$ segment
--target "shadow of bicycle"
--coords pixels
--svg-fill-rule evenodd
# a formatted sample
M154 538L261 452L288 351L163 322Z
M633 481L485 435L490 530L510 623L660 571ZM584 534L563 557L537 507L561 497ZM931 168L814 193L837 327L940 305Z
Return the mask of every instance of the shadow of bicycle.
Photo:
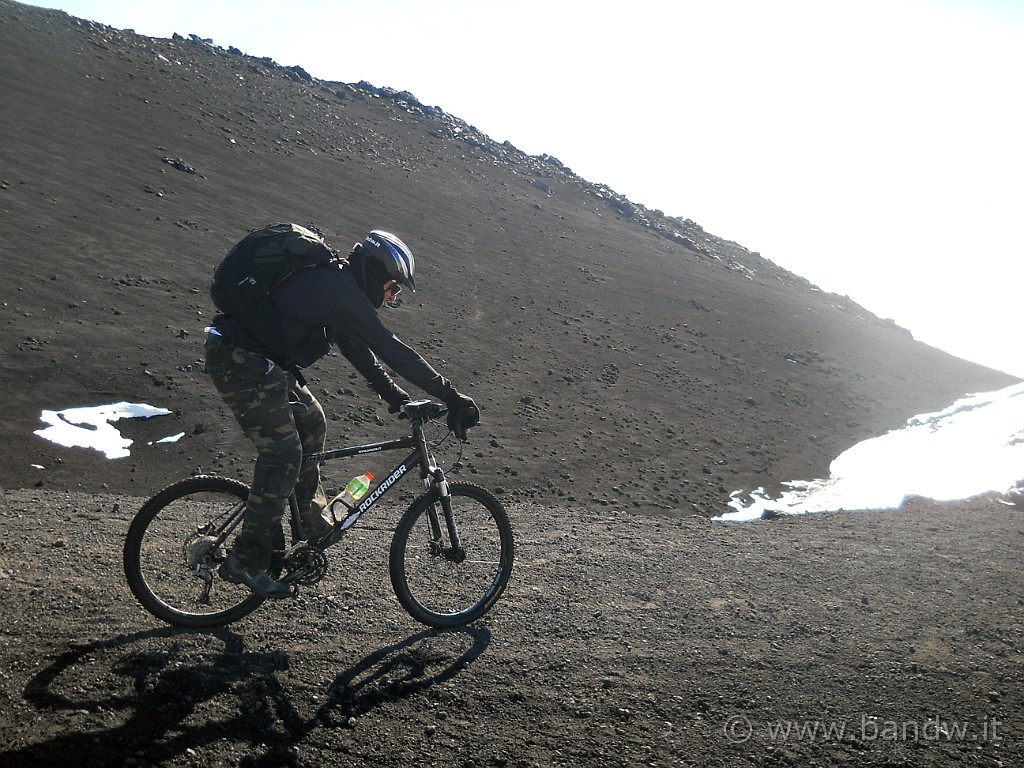
M71 647L28 681L22 697L41 713L52 715L59 735L0 752L0 765L10 768L59 764L69 759L82 767L124 765L127 757L136 757L146 764L159 764L182 754L198 755L222 741L248 752L247 766L280 765L316 728L342 726L382 705L412 696L452 678L487 649L491 632L480 627L422 632L363 656L328 683L325 703L322 689L310 697L293 691L278 678L291 667L291 656L286 650L248 651L243 638L230 630L198 631L158 629Z

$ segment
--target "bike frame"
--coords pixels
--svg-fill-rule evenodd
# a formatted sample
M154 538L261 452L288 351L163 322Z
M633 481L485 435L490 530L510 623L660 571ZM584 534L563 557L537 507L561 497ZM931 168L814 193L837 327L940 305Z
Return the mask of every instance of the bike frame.
M443 507L448 499L448 486L442 469L437 466L427 444L420 419L414 419L412 434L406 437L371 443L327 450L310 454L304 457L304 463L321 463L329 460L410 448L414 449L383 479L372 488L356 507L350 508L345 516L339 520L331 508L331 514L336 517L334 529L322 546L326 547L335 543L366 512L389 491L415 466L419 466L419 475L424 486L428 491L435 483L439 489ZM301 530L301 522L296 499L293 492L288 499L295 530Z
M336 516L333 530L319 544L319 549L325 549L338 542L349 528L415 466L419 466L419 475L426 491L435 486L439 491L438 500L441 504L445 526L454 551L462 551L457 529L451 514L451 500L448 484L443 471L436 463L423 433L423 424L430 419L417 415L412 417L412 434L401 438L332 449L305 455L302 463L320 463L334 459L412 448L411 452L382 480L376 484L363 500L340 520ZM217 531L209 531L216 536L219 546L243 520L246 504L242 502ZM303 533L303 528L296 497L293 490L288 499L293 532ZM440 541L442 526L436 511L432 510L428 517L434 541ZM417 401L414 405L422 405L428 401Z

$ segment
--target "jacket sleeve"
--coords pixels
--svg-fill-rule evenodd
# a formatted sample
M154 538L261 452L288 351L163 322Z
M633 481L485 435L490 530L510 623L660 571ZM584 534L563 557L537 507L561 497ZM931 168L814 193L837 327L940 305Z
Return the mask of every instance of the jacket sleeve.
M334 340L340 352L367 381L371 389L383 399L389 406L394 407L406 402L411 399L407 392L397 385L381 364L376 356L364 343L345 336L340 335Z
M381 365L381 361L404 379L432 397L445 402L457 393L450 381L440 374L414 350L396 337L381 321L376 311L354 281L349 277L351 289L335 296L334 309L328 322L328 328L333 334L340 351L385 400L396 391L405 394L391 379L386 370ZM376 386L383 386L390 394L385 396ZM391 389L387 382L396 389Z

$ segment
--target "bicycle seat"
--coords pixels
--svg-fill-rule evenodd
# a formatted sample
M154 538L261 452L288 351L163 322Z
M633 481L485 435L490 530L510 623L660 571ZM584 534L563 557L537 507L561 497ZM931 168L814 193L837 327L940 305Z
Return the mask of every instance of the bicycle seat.
M411 419L417 419L425 421L435 418L447 412L447 407L442 404L426 399L412 401L401 406L400 411Z

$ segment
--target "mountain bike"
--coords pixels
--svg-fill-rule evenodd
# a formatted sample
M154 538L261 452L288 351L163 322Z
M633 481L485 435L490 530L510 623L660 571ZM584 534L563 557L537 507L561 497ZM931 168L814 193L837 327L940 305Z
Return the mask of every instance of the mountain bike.
M449 483L431 451L449 436L428 444L423 426L448 412L445 406L425 399L404 405L400 413L411 422L411 433L396 439L327 450L303 457L306 463L412 448L411 452L353 507L344 507L328 535L313 545L306 541L294 491L289 498L291 545L286 547L283 524L276 533L271 573L298 592L299 586L318 584L327 572L326 550L339 541L362 516L416 467L425 490L402 515L393 532L389 554L390 581L401 605L415 619L436 629L463 626L482 617L502 595L510 578L514 557L513 531L507 512L499 500L486 489L467 483ZM249 487L240 481L202 473L170 485L147 501L130 524L124 547L124 570L130 589L140 604L156 617L173 625L194 628L219 627L247 616L266 600L244 585L225 582L216 572L226 558L244 515Z

